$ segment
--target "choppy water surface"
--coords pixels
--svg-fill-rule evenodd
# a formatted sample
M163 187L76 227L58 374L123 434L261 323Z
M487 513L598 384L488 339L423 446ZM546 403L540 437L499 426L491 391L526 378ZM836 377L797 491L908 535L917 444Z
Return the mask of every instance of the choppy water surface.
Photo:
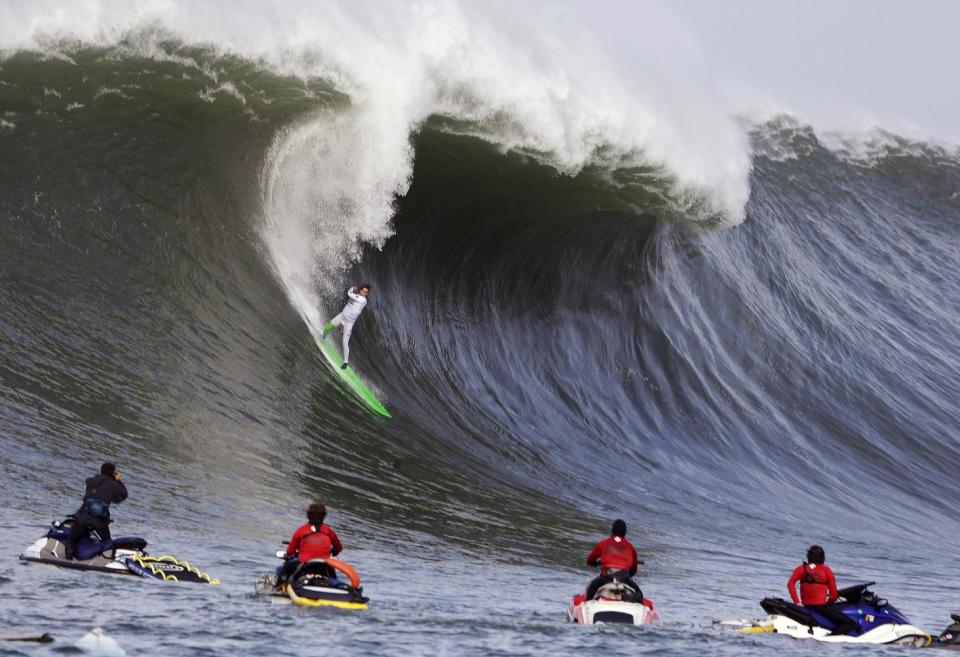
M381 117L336 76L306 76L211 47L135 34L118 46L66 43L6 52L0 63L0 489L3 497L0 626L56 635L53 646L0 644L1 654L56 654L97 624L134 655L434 654L807 654L844 648L714 631L711 619L759 617L761 597L785 594L785 580L812 542L823 544L842 585L868 580L919 625L937 632L958 604L951 577L956 560L958 354L958 158L948 149L891 138L864 154L826 146L813 129L786 118L744 129L752 166L743 217L732 216L714 194L629 147L571 168L541 149L501 143L508 118L434 109L402 135L400 170L387 155L388 132L370 133ZM131 499L115 510L114 534L143 534L152 550L184 557L222 580L222 587L174 586L22 566L15 557L54 519L76 508L85 478L107 458L120 463ZM366 612L306 611L259 601L252 587L311 499L323 499L373 602ZM641 582L667 622L657 629L585 628L564 624L566 602L592 576L581 560L620 515L642 555ZM376 418L345 392L320 359L299 313L319 319L336 311L342 288L361 279L373 284L371 302L354 332L352 362L394 413L392 422Z

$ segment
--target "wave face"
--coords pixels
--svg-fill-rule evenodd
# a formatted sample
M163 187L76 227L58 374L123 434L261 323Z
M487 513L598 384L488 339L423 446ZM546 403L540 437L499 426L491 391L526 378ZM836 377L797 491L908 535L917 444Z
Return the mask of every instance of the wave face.
M473 26L466 11L445 5L396 30L435 30L415 62L377 51L333 11L329 42L372 48L366 70L332 47L280 61L272 43L195 45L173 17L133 32L121 12L102 33L88 33L78 17L81 41L41 37L9 47L0 63L0 327L0 386L6 527L25 546L49 516L71 509L85 472L107 457L120 461L134 492L121 521L220 575L242 608L243 623L159 600L156 613L227 625L222 650L272 653L251 625L274 623L276 614L244 598L277 537L289 531L307 497L323 497L381 609L359 623L349 646L428 654L440 643L490 655L502 641L519 655L548 643L567 653L610 638L556 631L557 609L588 574L576 565L613 516L624 516L648 564L644 587L672 620L690 624L724 615L755 615L757 599L777 592L808 543L822 542L843 581L878 579L885 594L931 630L956 599L939 575L950 567L957 527L958 285L960 159L953 150L878 133L871 142L823 134L788 117L745 126L714 116L717 140L695 153L683 123L644 123L607 94L584 104L594 88L535 67L536 56L505 58L491 28ZM393 410L395 420L381 423L338 386L317 355L300 314L318 322L336 312L348 283L370 281L373 297L353 336L354 365ZM62 572L29 580L19 569L6 582L15 599L58 588ZM205 642L203 630L171 619L164 650L177 651ZM464 40L483 53L475 67L441 65ZM130 584L97 617L126 618L135 586ZM657 639L680 655L694 646L669 627ZM38 611L10 605L10 623L45 624ZM767 649L711 635L717 653ZM68 631L86 623L68 599L60 602ZM146 643L160 631L146 620L133 628ZM316 634L292 627L293 646ZM502 601L505 581L516 583L518 596ZM519 82L505 90L492 72Z

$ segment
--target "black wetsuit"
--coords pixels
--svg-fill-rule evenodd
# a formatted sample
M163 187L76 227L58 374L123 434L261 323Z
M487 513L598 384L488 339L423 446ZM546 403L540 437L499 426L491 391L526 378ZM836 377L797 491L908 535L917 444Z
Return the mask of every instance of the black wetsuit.
M96 530L101 540L105 542L111 540L109 525L110 520L109 511L109 504L123 502L127 497L127 490L122 481L117 480L112 476L100 474L86 479L86 491L83 504L75 516L65 550L67 559L71 559L76 545L88 534L91 529ZM105 503L99 506L96 502Z

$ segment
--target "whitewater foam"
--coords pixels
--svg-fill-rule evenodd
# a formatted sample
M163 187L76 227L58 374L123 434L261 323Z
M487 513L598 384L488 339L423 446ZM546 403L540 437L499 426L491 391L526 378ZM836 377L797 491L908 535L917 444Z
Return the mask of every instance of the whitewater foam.
M380 246L391 235L389 219L392 215L394 197L406 191L412 158L406 130L382 120L378 113L355 109L343 114L326 112L279 134L266 159L263 177L264 224L262 234L278 274L294 301L305 300L307 305L296 305L302 311L316 307L315 291L319 285L324 293L333 293L337 272L358 256L362 243Z
M93 97L94 101L105 96L116 96L128 100L132 98L132 97L124 93L121 88L101 87Z
M199 96L204 102L213 103L218 95L223 95L231 97L237 100L243 105L247 105L247 100L243 93L238 90L235 85L230 82L225 82L214 88L208 86Z
M563 173L572 174L610 152L665 169L679 199L702 198L703 215L739 223L749 192L750 151L743 132L698 83L677 92L684 78L619 71L601 44L579 27L577 13L547 5L507 10L506 4L484 8L451 2L423 2L410 7L388 4L311 3L202 5L169 0L132 4L103 0L69 8L53 2L5 4L0 13L0 47L5 51L27 48L67 59L77 43L98 45L161 60L189 61L170 40L249 58L281 74L329 80L349 95L353 107L339 119L325 114L282 133L266 162L264 236L283 281L313 289L343 268L359 251L359 241L378 246L389 236L394 197L406 192L412 169L411 134L431 115L444 114L472 122L483 137L503 147L536 153ZM206 94L242 95L215 70L193 61L192 65L220 86ZM650 62L651 70L668 65Z
M757 117L742 119L744 127L751 135L754 155L773 161L796 160L810 155L815 148L822 148L830 152L839 159L858 166L873 167L891 157L927 158L932 161L960 164L960 147L923 133L905 134L895 134L873 123L866 123L860 128L850 127L844 130L815 128L807 121L787 112L770 116L762 121Z

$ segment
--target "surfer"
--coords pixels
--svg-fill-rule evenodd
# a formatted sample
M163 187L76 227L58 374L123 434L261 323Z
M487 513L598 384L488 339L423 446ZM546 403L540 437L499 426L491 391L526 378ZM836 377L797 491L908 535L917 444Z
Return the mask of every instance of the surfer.
M119 503L125 500L128 494L125 485L121 480L120 472L114 463L108 462L102 464L100 474L86 479L86 490L82 506L75 515L65 548L65 559L72 559L74 548L92 529L96 531L102 542L107 543L112 539L109 528L110 518L109 507L111 503Z
M837 625L830 635L844 635L859 629L859 625L838 609L831 606L839 597L834 573L830 567L825 564L825 552L821 546L813 545L808 550L806 560L794 570L788 581L788 590L794 603L810 609ZM798 598L796 589L798 581L800 585L800 594Z
M632 578L637 573L638 561L636 551L632 545L625 537L627 529L624 520L618 519L613 522L610 536L596 544L586 559L587 564L593 567L600 566L600 576L594 579L588 587L586 594L586 600L592 600L598 589L603 585L616 579L636 590L642 599L639 587Z
M288 543L284 564L277 569L277 586L296 570L299 564L315 559L328 559L336 556L343 550L343 546L334 530L324 523L326 515L326 508L324 504L319 502L314 502L309 505L306 513L308 522L297 529ZM336 576L331 568L329 575Z
M369 284L364 283L358 286L350 288L347 292L349 298L346 305L341 312L324 326L323 333L324 338L338 326L342 328L342 339L343 363L340 369L346 369L349 364L349 342L354 324L359 317L366 305L370 290Z

